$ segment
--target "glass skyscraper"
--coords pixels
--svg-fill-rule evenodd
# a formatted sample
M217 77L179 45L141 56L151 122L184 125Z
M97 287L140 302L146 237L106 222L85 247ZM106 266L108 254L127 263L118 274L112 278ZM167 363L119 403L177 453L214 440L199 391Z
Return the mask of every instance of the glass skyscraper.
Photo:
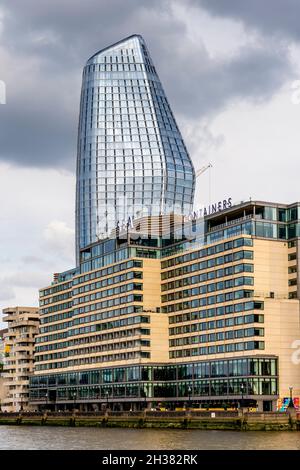
M76 204L76 234L77 260L80 249L102 238L109 237L112 229L130 217L175 213L180 214L189 212L192 208L195 182L195 171L143 38L138 35L133 35L98 52L88 60L83 72L78 137Z

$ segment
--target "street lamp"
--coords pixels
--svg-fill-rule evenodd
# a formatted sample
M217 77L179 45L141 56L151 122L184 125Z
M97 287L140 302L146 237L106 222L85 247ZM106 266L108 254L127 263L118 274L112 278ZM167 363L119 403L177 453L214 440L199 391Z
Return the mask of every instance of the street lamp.
M191 396L192 390L190 386L188 388L189 405L189 409L190 408Z
M146 411L147 407L147 395L146 391L142 386L140 389L140 397L143 398L144 398L144 408Z
M98 412L99 411L99 407L100 391L100 387L98 386L93 389L94 394L95 404L93 406L94 412Z
M47 391L45 395L46 407L46 411L48 407L48 392Z
M109 392L107 389L105 393L106 395L106 409L108 409L108 404Z
M244 385L242 382L241 387L241 397L242 395L241 405L243 408L244 400Z
M290 395L288 408L294 408L293 398L292 396L293 388L291 385L289 388Z
M73 408L75 412L76 399L77 395L77 393L76 392L73 392L73 399L74 403Z

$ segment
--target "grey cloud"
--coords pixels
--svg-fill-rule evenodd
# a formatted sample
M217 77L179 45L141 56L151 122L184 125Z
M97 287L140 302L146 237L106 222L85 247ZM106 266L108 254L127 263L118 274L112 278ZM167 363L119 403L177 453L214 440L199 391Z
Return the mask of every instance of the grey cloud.
M66 223L62 221L54 220L49 223L45 228L43 232L44 246L45 251L48 252L53 253L60 256L60 258L66 260L66 262L73 262L74 250L74 229L69 227Z
M21 258L21 262L26 265L28 264L33 265L42 265L45 263L44 259L38 257L38 256L29 255Z
M12 295L12 287L30 287L38 289L41 286L46 285L50 277L44 271L40 272L33 272L23 271L25 272L18 271L8 276L3 278L1 283L3 287L8 292ZM8 297L6 300L13 297Z
M0 289L0 301L7 301L15 299L16 297L14 290L11 286L6 285L1 282Z
M296 40L300 40L300 29L299 25L300 9L300 0L228 0L224 1L220 0L192 0L196 6L202 6L209 12L214 15L235 19L243 22L245 25L261 31L265 34L278 34L284 37Z
M75 166L76 136L77 106L70 110L66 108L62 91L58 93L47 89L47 78L44 84L42 80L33 83L30 89L26 88L22 89L23 97L13 97L14 91L9 88L7 104L0 109L0 125L1 156L4 160L24 166L47 167L61 166L71 168ZM78 104L78 98L74 96L74 102Z
M243 99L253 101L260 101L270 99L275 92L282 86L285 81L292 78L294 73L287 57L282 49L277 51L254 47L250 48L242 48L236 56L223 60L212 60L204 49L195 50L191 53L177 57L172 57L166 66L175 69L177 61L176 80L170 80L168 84L169 96L174 104L174 108L178 113L195 118L211 117L223 107L237 99Z
M286 50L282 48L279 54L267 43L256 48L240 50L237 55L221 62L211 58L203 46L189 41L186 25L182 19L177 17L171 7L176 1L162 0L113 0L109 2L105 0L53 0L49 1L33 0L17 0L13 2L5 0L2 3L6 12L1 43L6 55L0 54L0 63L6 64L5 58L10 57L7 68L1 67L0 78L7 82L7 104L0 108L0 158L13 164L25 166L66 168L73 171L76 159L76 136L82 66L88 57L101 48L134 32L142 34L147 42L167 94L176 113L184 118L200 119L214 114L233 99L242 97L246 99L268 99L292 73Z
M133 29L135 24L143 25L147 23L147 16L159 3L164 10L163 4L167 2L132 0L118 0L110 1L88 0L84 2L77 0L53 0L46 2L35 0L28 0L26 4L22 0L17 0L13 3L4 1L5 11L2 46L11 58L6 68L4 58L0 76L7 83L7 105L0 107L0 138L1 144L0 159L18 165L40 167L62 167L74 170L76 158L76 137L79 106L81 72L86 59L99 49L134 32L139 32ZM160 27L166 27L167 18ZM23 66L20 72L20 62Z
M49 1L31 0L26 0L26 4L21 0L10 1L4 0L4 5L8 13L6 22L7 26L5 38L11 49L17 51L35 54L39 56L43 55L44 60L63 63L66 70L71 64L82 66L89 56L99 49L127 35L137 32L132 29L139 26L138 19L145 23L148 15L153 10L168 11L169 0L122 0L84 0L53 0Z

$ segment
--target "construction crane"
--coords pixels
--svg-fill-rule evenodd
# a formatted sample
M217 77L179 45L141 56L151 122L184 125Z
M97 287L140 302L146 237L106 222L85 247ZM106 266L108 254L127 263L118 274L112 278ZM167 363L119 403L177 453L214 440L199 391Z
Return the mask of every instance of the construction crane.
M198 170L196 172L196 178L197 178L209 168L213 167L212 166L211 162L210 164L209 162L208 164L202 167Z
M213 165L211 163L207 163L209 164L205 165L196 171L195 175L196 179L201 175L208 169L212 168ZM211 202L211 173L209 173L209 205Z

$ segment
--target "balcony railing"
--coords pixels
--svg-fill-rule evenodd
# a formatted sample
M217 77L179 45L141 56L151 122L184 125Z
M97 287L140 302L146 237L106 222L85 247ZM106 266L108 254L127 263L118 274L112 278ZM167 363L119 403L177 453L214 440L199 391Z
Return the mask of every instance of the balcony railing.
M237 224L246 220L255 219L259 218L258 217L253 215L254 214L251 214L229 221L226 222L210 228L208 231L209 233L226 228L233 225Z
M263 291L253 291L253 293L248 297L259 298L266 298L282 300L285 299L289 299L288 293L278 293L270 291L269 292Z

